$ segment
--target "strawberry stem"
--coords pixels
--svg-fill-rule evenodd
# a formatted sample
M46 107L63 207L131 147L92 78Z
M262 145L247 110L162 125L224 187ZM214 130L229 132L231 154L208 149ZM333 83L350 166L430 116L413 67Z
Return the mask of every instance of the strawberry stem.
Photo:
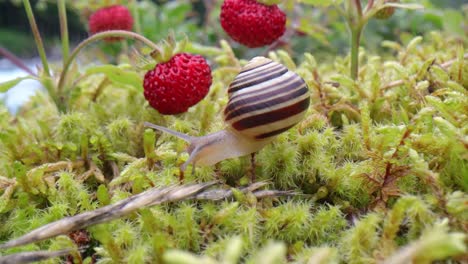
M102 32L95 34L80 42L78 46L73 50L68 59L64 64L63 69L59 78L59 82L57 87L58 101L58 105L59 109L63 110L64 108L65 99L62 93L63 92L63 88L68 70L71 64L80 51L85 47L90 44L109 37L123 37L138 40L142 42L147 45L153 49L158 49L157 45L148 39L141 35L134 32L122 30L111 30Z
M362 17L363 13L362 15L362 8L360 0L353 0L354 2L354 6L356 10L359 17Z
M374 0L369 0L365 9L365 12L371 9L372 9L372 8L374 4Z
M175 38L175 34L172 30L170 32L166 39L165 39L159 43L158 47L153 50L150 55L157 63L163 63L168 61L176 54L180 52L184 51L186 45L188 41L186 37L182 40L178 42L177 42Z
M23 2L25 9L30 25L36 44L38 51L43 67L44 72L48 78L49 76L50 78L50 72L45 50L43 44L41 36L35 20L34 16L29 0L23 0Z
M61 38L62 48L62 59L64 65L66 60L67 61L69 53L69 42L68 31L67 22L66 5L65 0L60 0L57 2L58 6L59 15L60 27Z

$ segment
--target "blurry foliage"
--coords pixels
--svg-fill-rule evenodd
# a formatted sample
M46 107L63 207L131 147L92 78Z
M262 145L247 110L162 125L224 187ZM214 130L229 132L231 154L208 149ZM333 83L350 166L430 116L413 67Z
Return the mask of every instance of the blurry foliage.
M205 45L216 45L220 38L228 38L218 23L219 11L222 1L196 1L190 2L182 0L170 1L121 1L128 4L140 18L138 26L141 34L156 42L164 38L170 30L179 33L184 33L194 42ZM281 47L297 55L307 52L311 52L319 59L338 54L343 55L348 51L348 30L340 14L331 6L316 5L311 9L305 4L292 4L294 0L288 0L282 5L289 18L288 23L288 30L282 39L272 47ZM434 30L444 30L460 37L468 34L468 26L463 12L468 12L466 5L462 5L464 1L446 1L424 0L419 2L425 6L424 11L399 10L390 19L383 21L372 20L365 29L362 45L374 52L381 49L380 43L384 40L400 38L404 41L405 36L417 35ZM83 30L87 30L87 17L95 10L105 3L101 1L74 1L68 1L70 37L76 41L85 36ZM47 36L54 32L58 38L57 10L54 3L47 0L40 0L33 3L38 14L37 18L41 31L45 31ZM254 49L248 49L234 42L230 42L237 54L251 58L254 54L266 52L270 47ZM9 30L18 30L9 33L21 35L21 31L28 30L25 18L20 21L21 28L11 26L14 21L3 21ZM119 53L120 45L103 44L102 48L113 56ZM9 40L0 38L0 45L16 51L15 47ZM10 1L16 5L19 13L23 13L21 1ZM28 54L17 50L19 55ZM81 19L81 29L79 22L76 15ZM8 1L3 0L5 6Z
M31 35L27 33L19 32L15 30L0 28L0 45L6 48L15 54L21 55L21 57L32 57L36 55L36 53L34 41Z
M13 0L0 0L0 46L4 47L22 58L28 58L37 56L36 46L32 37L26 14L21 1ZM37 23L46 44L47 50L52 52L54 47L59 46L58 40L60 36L60 30L58 20L58 14L56 1L44 1L31 1L35 12ZM73 42L79 41L87 35L77 13L70 8L67 13L68 27L71 33L70 37Z
M252 50L219 39L226 38L216 21L220 1L214 1L213 11L202 23L185 1L173 1L159 6L143 0L137 4L141 33L155 42L165 36L169 28L190 38L186 51L203 54L212 64L213 85L207 97L188 112L177 116L163 116L147 105L139 81L145 72L137 65L150 51L138 43L123 42L115 46L113 65L96 62L96 58L106 61L111 56L100 56L101 45L87 49L79 55L81 66L72 65L65 87L67 107L61 110L47 94L39 93L14 117L0 105L0 223L0 241L5 242L55 220L108 205L153 187L179 184L178 167L187 157L183 152L186 143L167 135L144 131L143 122L147 120L194 136L216 131L223 127L221 112L227 101L225 89L248 58L262 54L281 62L301 75L309 86L312 102L307 118L296 127L282 134L257 155L257 179L270 181L272 189L293 190L301 194L292 197L256 199L248 196L236 196L236 200L170 203L146 208L117 220L88 228L91 250L83 254L84 263L92 263L93 253L99 263L277 263L290 262L305 263L399 263L412 260L420 264L443 259L448 263L466 261L468 169L467 132L468 128L467 43L466 28L456 26L467 22L467 10L439 10L427 1L427 11L397 11L396 16L379 24L375 21L368 25L360 54L361 66L358 81L350 79L348 73L349 58L346 54L347 30L332 7L298 8L303 13L292 17L309 17L308 21L299 21L301 27L313 29L304 36L291 35L291 40L279 49L271 47ZM247 181L248 157L222 161L218 166L198 168L194 174L186 172L185 183L222 179L235 188ZM2 255L31 250L53 249L71 242L70 238L61 236L43 242L0 251ZM60 65L52 65L56 73L61 71ZM321 26L309 26L318 20ZM57 79L48 79L53 87Z

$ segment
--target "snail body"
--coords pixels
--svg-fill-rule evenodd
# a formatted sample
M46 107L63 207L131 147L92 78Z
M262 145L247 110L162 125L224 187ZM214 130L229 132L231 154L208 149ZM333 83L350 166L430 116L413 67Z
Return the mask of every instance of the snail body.
M297 74L289 70L285 66L264 57L255 57L244 66L229 87L228 92L229 101L223 113L226 129L200 137L192 137L170 129L145 122L145 126L160 130L178 137L190 143L187 149L189 156L188 160L181 166L181 171L185 170L188 164L212 165L226 159L247 155L256 152L272 141L276 136L292 127L303 119L310 103L308 88L304 80Z

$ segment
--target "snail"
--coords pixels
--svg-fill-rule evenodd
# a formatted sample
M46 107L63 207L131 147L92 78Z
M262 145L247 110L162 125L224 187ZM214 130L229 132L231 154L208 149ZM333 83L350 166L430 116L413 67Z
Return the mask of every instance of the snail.
M182 173L191 162L194 169L195 165L213 165L223 160L255 153L273 140L279 134L291 128L303 119L310 103L310 98L308 88L304 80L298 75L281 64L264 57L255 57L246 64L227 89L229 99L223 113L226 129L200 137L194 137L160 126L145 121L145 126L171 134L189 143L187 150L189 157L185 163L180 167Z

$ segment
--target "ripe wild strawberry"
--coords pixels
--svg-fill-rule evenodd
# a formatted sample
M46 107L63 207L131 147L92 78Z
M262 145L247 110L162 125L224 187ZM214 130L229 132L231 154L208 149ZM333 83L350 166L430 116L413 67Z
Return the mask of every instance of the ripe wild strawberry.
M178 53L166 62L158 63L153 70L148 71L145 75L143 84L144 90L144 95L149 104L159 112L166 115L177 114L185 112L192 106L196 104L205 97L208 92L212 82L211 70L205 59L201 56L184 53Z
M267 5L259 3L254 0L225 0L221 8L220 19L221 25L227 34L236 41L248 47L253 48L269 45L282 36L285 31L286 19L285 13L279 9L277 5Z
M384 20L389 18L393 15L395 11L395 7L387 7L378 11L374 16L375 18ZM385 3L398 3L401 1L397 0L385 0Z
M89 21L89 29L91 34L95 34L101 32L111 30L132 30L133 24L133 18L130 12L127 7L120 5L114 5L99 9L90 16ZM108 42L112 42L123 38L117 37L111 37L104 40Z

